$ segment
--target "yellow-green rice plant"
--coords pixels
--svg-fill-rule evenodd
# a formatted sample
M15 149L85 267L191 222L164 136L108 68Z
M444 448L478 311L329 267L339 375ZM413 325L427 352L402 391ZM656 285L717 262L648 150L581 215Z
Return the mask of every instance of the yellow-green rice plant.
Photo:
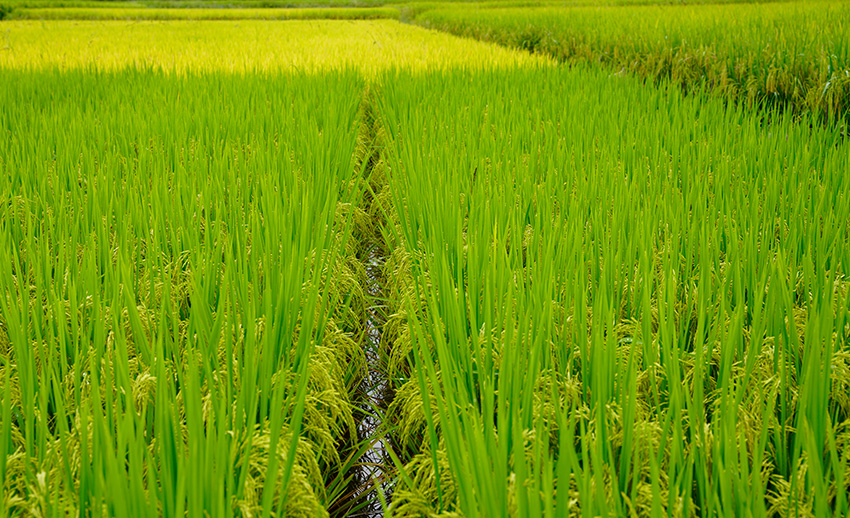
M849 345L847 267L850 261L850 183L845 173L850 161L840 130L794 119L788 114L755 112L738 105L684 96L676 87L658 89L634 79L579 68L436 74L428 78L395 73L386 77L378 109L386 135L384 153L393 206L386 226L387 240L397 246L387 272L398 272L396 311L385 330L403 368L390 417L401 470L391 508L395 516L768 516L789 515L843 516L848 512L847 489L845 362Z
M204 9L232 10L241 9L263 10L275 8L279 10L294 8L372 8L384 5L384 0L221 0L69 0L4 0L8 5L21 9L57 9L61 8L76 9L154 9L159 10L166 9L181 10Z
M233 21L68 21L12 21L3 24L2 38L6 47L0 54L0 69L85 69L110 70L130 68L160 69L176 73L217 71L242 74L261 72L300 72L314 74L327 70L355 69L371 77L385 69L439 70L457 67L479 69L540 65L549 61L499 47L399 23L393 20L351 21L334 20L292 21L239 20ZM355 98L361 92L350 92Z
M846 36L850 11L846 3L838 1L798 1L773 3L741 3L730 5L689 5L685 4L613 7L560 5L536 8L502 8L486 9L456 5L427 10L416 18L418 24L545 54L570 64L603 63L616 74L629 73L654 80L669 80L689 91L707 91L715 95L749 105L782 105L798 111L815 112L830 118L846 119L850 100L850 56Z
M276 8L235 8L231 9L209 8L176 9L170 8L121 7L53 7L17 8L14 12L14 19L45 20L218 20L293 20L316 19L393 19L399 16L398 10L390 7L332 7Z
M0 107L0 377L4 395L0 407L0 473L5 515L58 515L323 516L340 495L339 486L351 462L341 445L356 437L351 394L363 375L365 359L357 341L364 298L348 243L363 182L355 164L356 120L362 81L355 73L232 76L189 73L171 76L153 71L5 71Z

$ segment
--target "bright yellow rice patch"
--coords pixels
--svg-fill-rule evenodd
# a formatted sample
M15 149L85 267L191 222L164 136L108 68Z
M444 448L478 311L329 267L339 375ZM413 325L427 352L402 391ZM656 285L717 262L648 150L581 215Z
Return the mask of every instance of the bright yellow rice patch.
M0 35L0 68L67 69L90 67L108 70L134 66L160 68L169 71L223 71L227 72L282 71L316 72L334 69L353 68L370 75L390 69L435 70L462 67L478 69L548 64L547 59L497 46L404 24L393 20L353 21L331 20L291 21L83 21L58 20L54 21L4 21Z

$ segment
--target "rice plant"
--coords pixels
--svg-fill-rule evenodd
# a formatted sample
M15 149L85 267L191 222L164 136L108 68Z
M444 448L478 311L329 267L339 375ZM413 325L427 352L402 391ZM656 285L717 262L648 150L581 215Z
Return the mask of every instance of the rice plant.
M381 68L437 69L460 65L473 69L547 63L508 50L390 23L247 23L231 24L204 22L143 23L9 22L9 53L4 53L0 119L0 381L5 389L0 412L0 479L5 515L39 515L338 516L364 509L371 480L360 480L355 468L374 438L361 435L362 414L379 410L362 401L371 298L364 252L377 228L368 212L378 175L373 175L374 135L364 131L372 120L368 82Z
M401 473L392 504L393 516L846 516L850 468L850 280L846 277L850 252L849 149L836 130L797 124L786 114L765 120L743 108L684 96L674 88L662 90L599 71L540 69L475 74L445 73L424 79L400 74L386 78L380 111L386 133L388 220L385 231L392 253L385 272L395 304L384 334L396 397L389 411Z
M315 19L389 19L398 18L399 11L390 7L364 7L360 8L336 7L270 8L197 8L187 9L136 7L59 7L15 8L14 19L56 20L231 20L292 20Z
M661 3L642 6L601 7L597 4L575 7L561 5L537 8L521 7L485 9L456 5L427 10L415 18L416 22L431 27L552 56L563 62L573 64L602 63L617 73L635 73L638 77L675 82L688 91L707 91L724 98L750 105L779 105L799 111L820 113L824 118L846 119L850 105L850 49L846 38L850 9L846 2L817 0L804 2L740 3L729 5L693 5Z
M0 488L5 514L15 516L342 516L356 513L402 517L721 516L847 516L850 460L850 190L848 145L842 127L820 124L816 110L792 112L686 95L676 82L653 84L602 68L553 66L555 60L389 21L182 21L161 22L4 21L6 46L0 53L0 380Z
M360 77L347 73L292 77L188 75L176 79L152 72L6 72L0 121L0 201L0 352L4 394L0 424L0 469L6 513L13 515L321 516L326 513L348 462L339 445L357 435L349 398L366 365L356 337L360 331L363 296L349 238L357 221L353 210L363 188L354 160Z
M7 48L0 55L0 69L83 69L112 70L129 68L154 69L177 73L188 71L245 74L282 72L313 74L330 70L353 69L372 77L384 70L398 68L425 71L457 67L475 69L536 66L550 61L543 58L529 56L497 46L403 25L393 20L360 21L356 22L339 20L285 21L244 20L232 21L74 21L70 20L38 21L13 21L3 23ZM358 99L361 92L351 92Z

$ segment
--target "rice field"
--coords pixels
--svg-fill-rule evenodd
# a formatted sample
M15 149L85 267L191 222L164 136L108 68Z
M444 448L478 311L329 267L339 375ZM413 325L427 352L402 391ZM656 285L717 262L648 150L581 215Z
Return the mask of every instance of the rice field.
M4 516L379 517L850 516L850 156L845 129L817 113L688 94L676 81L645 82L639 74L613 74L606 63L558 64L560 56L527 52L388 20L4 20L0 26L0 257L0 490ZM481 6L479 12L520 21L538 11Z
M331 500L334 480L323 480L342 466L337 444L354 432L348 388L357 382L364 355L356 348L358 291L350 253L351 216L336 218L361 195L354 161L358 99L347 94L361 85L353 73L301 79L194 76L172 81L160 74L127 71L120 73L6 73L14 89L4 90L2 171L3 285L3 474L6 511L12 515L230 514L233 510L250 516L273 508L286 515L317 516ZM310 151L319 145L336 151L318 156Z
M94 69L98 70L141 69L163 70L172 73L196 72L200 73L257 74L282 73L313 74L329 70L349 69L372 75L388 69L401 68L421 71L455 67L474 68L525 66L545 62L545 58L529 56L497 46L449 36L443 33L405 26L393 20L357 21L335 20L279 21L247 20L111 21L45 20L4 21L0 35L6 41L0 53L0 69L48 70Z
M847 273L850 206L848 147L835 130L814 130L783 115L769 125L743 108L689 98L674 89L659 89L597 71L550 69L514 73L446 74L428 79L394 77L385 88L379 112L384 116L389 255L385 275L394 305L383 335L395 397L388 411L398 452L409 456L392 502L397 516L847 516L850 459L850 329Z
M819 113L823 118L846 119L850 110L850 42L847 38L850 8L846 2L830 0L801 2L736 3L732 5L691 5L669 2L652 5L604 7L599 5L530 7L514 7L483 9L460 4L436 6L423 12L414 18L417 23L449 32L545 54L569 64L601 63L618 73L630 73L648 79L679 84L687 91L707 91L713 95L750 105L777 105L799 111Z
M389 7L364 7L360 8L340 7L268 8L243 8L233 9L211 8L187 8L183 9L140 7L52 7L17 9L14 12L14 19L53 20L69 20L73 19L86 20L292 20L315 19L389 19L398 18L400 11Z

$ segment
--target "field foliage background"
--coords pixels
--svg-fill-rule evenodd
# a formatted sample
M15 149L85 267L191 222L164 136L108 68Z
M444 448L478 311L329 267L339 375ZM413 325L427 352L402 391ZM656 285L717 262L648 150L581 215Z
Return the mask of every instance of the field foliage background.
M657 4L648 1L360 2L336 1L77 1L5 0L0 32L0 484L4 514L12 516L394 516L398 517L725 516L848 516L850 512L850 190L847 121L850 69L846 32L850 12L842 1Z

